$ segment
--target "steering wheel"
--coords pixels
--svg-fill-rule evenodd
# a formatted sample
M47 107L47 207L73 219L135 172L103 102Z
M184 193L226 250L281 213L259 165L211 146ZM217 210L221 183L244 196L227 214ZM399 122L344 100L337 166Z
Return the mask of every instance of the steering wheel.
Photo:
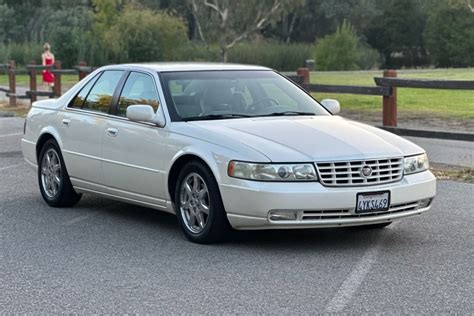
M266 106L278 106L279 104L279 102L275 99L271 97L264 97L254 102L248 106L250 112L256 112L260 110Z

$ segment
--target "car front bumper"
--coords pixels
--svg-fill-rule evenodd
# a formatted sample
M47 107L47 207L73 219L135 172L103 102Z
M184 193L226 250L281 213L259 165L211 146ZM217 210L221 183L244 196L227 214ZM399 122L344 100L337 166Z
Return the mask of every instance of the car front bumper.
M236 229L273 229L353 226L382 223L420 214L428 210L436 193L436 180L431 172L427 171L406 176L399 182L381 185L353 187L326 187L317 182L297 183L278 183L260 182L232 179L231 183L219 185L224 205L230 224ZM355 214L356 199L357 193L384 191L390 191L390 207L388 211L379 213ZM281 219L276 220L270 218L270 214L276 212L281 213L297 213L296 218L291 220Z

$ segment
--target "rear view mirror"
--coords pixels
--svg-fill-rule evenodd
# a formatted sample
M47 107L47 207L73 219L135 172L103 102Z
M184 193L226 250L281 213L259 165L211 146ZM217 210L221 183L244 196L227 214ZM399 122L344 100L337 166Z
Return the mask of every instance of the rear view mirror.
M340 105L338 101L333 99L325 99L321 101L321 104L330 112L334 115L339 113L340 111Z
M155 124L158 126L162 127L165 125L165 121L162 110L159 108L156 114L154 110L150 105L129 105L126 110L126 116L129 120L139 122L146 122Z

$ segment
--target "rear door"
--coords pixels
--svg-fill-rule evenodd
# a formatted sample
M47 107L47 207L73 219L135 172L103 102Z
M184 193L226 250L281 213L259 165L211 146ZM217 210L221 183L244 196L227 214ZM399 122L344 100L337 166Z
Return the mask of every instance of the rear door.
M104 191L104 183L101 158L102 154L102 144L103 138L107 125L107 118L112 102L112 98L120 80L124 74L124 71L118 70L107 70L97 75L88 82L80 91L62 113L61 123L64 136L63 147L63 154L72 185L91 190Z
M163 144L167 133L162 129L152 124L129 121L126 117L126 109L129 105L138 104L146 104L152 106L155 111L161 111L157 85L157 77L145 72L131 71L128 75L119 96L115 115L108 118L106 131L103 144L103 155L104 161L103 168L105 182L111 194L160 207L165 207L165 200L164 185L165 173L163 169L163 153L166 149Z

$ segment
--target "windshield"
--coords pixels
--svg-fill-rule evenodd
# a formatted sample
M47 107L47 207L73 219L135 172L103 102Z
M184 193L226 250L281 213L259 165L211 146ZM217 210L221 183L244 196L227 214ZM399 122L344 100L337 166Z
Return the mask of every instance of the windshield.
M319 103L291 82L273 71L191 71L187 72L167 72L161 74L172 120L185 120L226 119L244 117L271 116L296 115L330 115Z

